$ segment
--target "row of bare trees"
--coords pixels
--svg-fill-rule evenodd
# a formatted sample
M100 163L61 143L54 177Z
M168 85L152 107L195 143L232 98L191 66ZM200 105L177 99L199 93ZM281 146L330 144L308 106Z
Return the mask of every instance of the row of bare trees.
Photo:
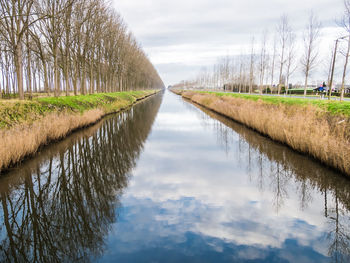
M252 92L257 89L262 93L267 90L274 91L280 95L282 88L288 91L288 85L291 77L298 69L302 71L305 77L305 92L308 85L308 79L317 64L317 46L320 35L321 25L315 15L311 13L309 19L306 29L303 35L304 51L301 55L300 59L297 58L297 43L296 34L292 29L288 18L285 14L281 18L272 37L269 38L269 32L264 30L260 39L260 43L256 43L255 37L252 38L249 53L243 53L237 56L219 58L217 64L214 65L213 70L202 69L197 78L196 84L203 87L221 87L226 84L231 84L226 87L241 92Z
M0 0L0 68L1 74L0 89L3 94L18 93L20 98L24 99L24 93L41 92L52 93L56 96L63 92L67 95L71 92L83 94L98 92L109 92L139 89L162 88L163 83L155 69L118 13L109 6L108 1L102 0Z
M319 49L319 45L321 41L322 24L315 14L311 12L304 30L300 37L291 27L290 19L285 15L281 16L280 20L274 32L263 31L259 41L253 36L248 52L244 52L240 55L221 57L211 69L203 68L197 76L196 80L190 82L195 86L207 88L222 87L240 92L253 92L257 90L262 94L264 92L275 92L280 95L283 92L288 92L289 85L292 75L297 73L304 78L300 87L304 87L304 95L306 95L312 74L316 71L320 71L320 66L324 66L321 60L327 60L327 64L324 76L326 86L332 86L331 75L332 64L335 60L334 52L329 54L320 54ZM344 94L347 69L350 50L350 0L344 0L345 11L343 17L337 22L339 26L343 28L347 47L343 44L343 50L339 51L343 56L344 66L342 70L341 88L340 91L342 98Z

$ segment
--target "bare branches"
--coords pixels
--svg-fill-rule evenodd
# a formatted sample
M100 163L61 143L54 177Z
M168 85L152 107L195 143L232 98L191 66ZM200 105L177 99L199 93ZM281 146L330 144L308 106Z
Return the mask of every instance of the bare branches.
M343 17L342 17L340 25L344 28L348 36L347 44L347 48L345 53L343 55L345 56L345 60L343 70L340 94L340 100L342 101L344 97L345 85L345 81L347 70L349 60L350 50L350 0L344 0L344 4L345 10Z
M305 97L307 91L308 79L310 75L315 67L317 63L318 51L317 49L318 45L318 41L320 34L321 24L315 15L311 12L309 17L309 21L303 35L304 45L304 53L302 57L300 62L302 67L302 70L305 76L304 95Z
M279 41L279 48L280 52L279 57L279 79L278 90L278 94L280 94L281 90L281 89L285 84L285 76L283 75L285 68L285 64L287 60L286 57L286 49L288 41L291 35L292 30L289 24L289 20L287 16L288 15L284 15L280 18L280 22L278 25L277 29Z
M261 47L259 65L259 81L260 79L259 86L259 91L261 95L263 93L264 79L268 65L267 43L268 34L268 30L264 30L262 37Z
M146 56L132 34L128 33L127 27L119 14L112 10L107 2L103 0L0 0L0 44L2 52L0 56L0 69L3 75L7 75L9 67L13 66L15 75L8 77L13 78L12 85L12 93L20 93L20 98L24 98L24 91L30 91L32 86L37 87L39 91L52 92L59 95L63 89L68 96L72 90L75 94L113 91L134 89L157 88L163 88L163 83L155 69ZM25 76L23 72L23 66L27 66ZM33 75L39 75L39 79Z

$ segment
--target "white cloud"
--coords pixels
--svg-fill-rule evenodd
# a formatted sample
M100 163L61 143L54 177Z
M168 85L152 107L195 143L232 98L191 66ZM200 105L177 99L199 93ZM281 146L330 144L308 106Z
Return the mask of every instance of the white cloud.
M337 31L335 21L343 12L343 0L268 0L264 1L248 0L243 1L221 0L214 1L210 0L180 0L176 1L152 0L116 0L113 4L125 19L159 71L166 84L170 84L193 77L201 67L213 64L219 56L230 54L238 54L243 50L247 50L251 36L255 35L258 39L262 31L267 28L270 32L274 31L281 15L287 14L295 31L300 33L307 22L309 11L313 10L321 19L325 27L321 50L323 54L328 50Z

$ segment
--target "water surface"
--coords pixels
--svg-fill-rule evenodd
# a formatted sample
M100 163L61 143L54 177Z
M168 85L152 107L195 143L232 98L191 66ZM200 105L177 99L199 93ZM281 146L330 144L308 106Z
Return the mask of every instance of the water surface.
M312 160L266 138L238 124L186 102L182 98L170 93L153 97L137 105L131 110L116 116L111 116L91 128L75 133L63 141L45 148L37 157L16 168L0 181L1 204L0 209L0 257L1 261L77 262L283 262L349 262L350 232L350 181Z

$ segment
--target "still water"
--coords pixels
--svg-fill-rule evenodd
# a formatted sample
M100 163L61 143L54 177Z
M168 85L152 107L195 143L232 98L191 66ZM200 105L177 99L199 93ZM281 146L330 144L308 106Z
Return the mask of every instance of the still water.
M118 115L110 116L90 128L77 132L60 142L44 148L37 156L9 172L0 182L0 261L9 262L350 262L350 181L310 159L268 139L238 124L186 102L176 95L166 92L138 104L133 109Z

